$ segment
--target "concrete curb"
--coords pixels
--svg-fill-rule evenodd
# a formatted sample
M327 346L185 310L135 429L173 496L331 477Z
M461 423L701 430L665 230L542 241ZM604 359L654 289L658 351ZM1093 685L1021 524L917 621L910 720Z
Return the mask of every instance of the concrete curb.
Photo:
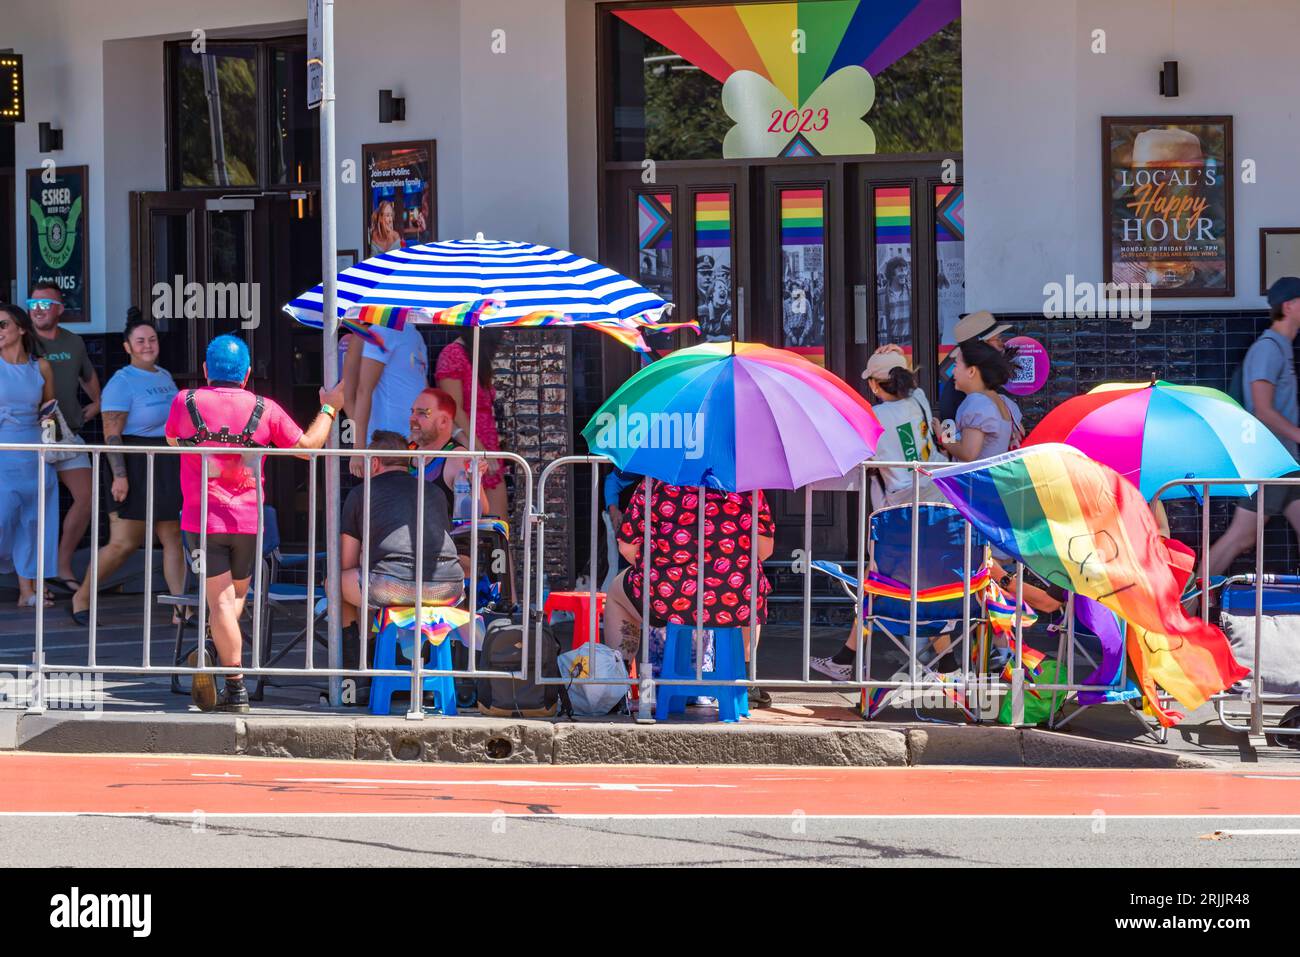
M871 767L962 766L1073 768L1227 768L1224 763L1155 747L1100 740L1036 729L978 726L823 726L744 723L738 725L610 722L561 722L470 717L428 718L422 721L364 716L233 716L190 714L131 715L60 712L33 714L0 711L0 750L81 753L252 755L261 757L503 764L754 765Z

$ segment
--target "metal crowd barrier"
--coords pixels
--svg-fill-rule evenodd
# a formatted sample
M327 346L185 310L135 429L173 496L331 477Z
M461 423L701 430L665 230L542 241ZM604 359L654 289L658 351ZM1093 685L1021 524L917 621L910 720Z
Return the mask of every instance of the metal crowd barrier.
M547 515L537 509L556 470L584 466L590 468L589 634L598 634L597 609L602 468L613 466L604 456L567 456L549 463L539 472L535 495L532 471L526 459L508 452L439 452L332 449L259 449L236 453L214 448L79 445L92 461L90 596L87 670L121 675L226 675L232 667L206 663L205 642L199 641L199 667L152 662L150 645L153 609L154 501L155 460L158 455L202 455L205 480L213 456L241 455L260 471L267 457L306 458L309 477L305 667L268 667L261 664L266 591L263 522L258 525L254 579L251 665L239 670L258 677L368 678L394 676L411 678L410 719L420 719L423 676L519 678L529 674L540 684L632 684L622 680L541 675L542 609L532 604L543 592L543 561ZM355 457L410 458L421 472L434 458L506 461L518 470L516 487L523 497L520 623L526 633L519 672L481 671L477 666L478 565L481 479L479 468L471 468L470 581L467 598L472 632L466 669L425 669L422 654L414 654L410 669L343 668L340 646L330 641L327 667L315 667L313 638L316 615L317 492L320 459L332 462ZM1010 684L971 668L971 528L966 524L960 674L950 682L924 679L918 655L918 524L913 521L910 567L907 677L883 682L863 673L870 656L870 635L858 642L851 681L813 680L810 675L812 620L812 486L804 488L802 639L802 674L797 678L771 677L762 683L811 691L894 689L955 691L967 705L973 694L1012 695L1012 724L1023 724L1025 688L1069 695L1113 690L1113 686L1076 683L1074 617L1066 614L1066 681L1025 683L1023 667L1023 567L1015 562L1014 667ZM101 663L97 651L101 459L109 453L147 456L144 615L141 665ZM1289 697L1265 694L1260 674L1264 576L1262 546L1265 515L1256 512L1256 638L1250 688L1225 692L1215 697L1220 719L1229 729L1264 735L1264 705L1292 703ZM932 471L921 462L867 462L856 465L858 493L821 490L823 494L858 494L855 612L852 627L863 637L870 514L867 507L868 469L882 466L911 472L912 508L919 508L922 471ZM1209 488L1224 485L1297 485L1300 478L1200 479L1167 482L1156 495L1181 485L1201 490L1201 615L1208 622ZM642 595L638 721L653 722L656 681L650 665L650 595L647 587ZM43 710L41 687L46 673L71 667L45 663L45 608L36 601L33 662L0 666L30 670L35 679L30 711ZM703 629L694 630L695 677L668 681L673 685L757 686L758 645L750 632L746 678L727 681L703 677ZM699 488L695 621L704 620L705 488ZM361 547L362 616L369 603L370 469L363 478L363 539ZM758 503L751 501L750 623L758 617ZM37 596L45 594L45 482L38 483ZM423 594L424 483L420 483L416 553L417 605L427 608ZM1233 726L1222 706L1233 699L1250 705L1250 726ZM1 444L0 453L36 453L43 472L50 445ZM200 552L206 554L209 489L202 482ZM208 615L200 565L197 634L205 636ZM364 626L361 630L361 662L366 661L370 638ZM641 548L644 579L649 582L650 548ZM651 482L643 479L647 517L652 512ZM536 529L537 565L533 568L533 525ZM1300 729L1279 728L1269 733L1300 734ZM259 482L257 504L261 515L264 492Z
M479 466L471 467L470 580L467 597L471 631L467 669L436 670L423 667L423 653L414 653L410 669L342 668L339 644L330 642L327 667L316 667L313 653L318 591L337 595L338 584L316 585L319 461L346 461L352 457L410 458L422 476L426 465L436 459L508 462L516 468L526 516L533 514L533 475L525 458L506 452L361 450L343 449L259 449L235 452L212 447L77 445L76 450L90 455L92 475L89 630L86 669L98 673L148 676L229 674L233 667L207 663L206 636L208 614L203 556L196 573L197 601L198 667L154 663L151 658L153 602L155 463L157 456L202 455L199 551L205 557L208 543L209 473L212 457L240 456L260 474L267 458L288 457L308 460L308 514L305 667L264 667L261 663L265 597L264 522L259 520L255 546L256 559L250 593L252 604L251 665L238 668L243 674L264 677L370 678L383 676L410 677L412 702L407 718L422 719L422 678L429 676L521 678L527 671L530 649L525 641L519 673L478 670L476 659L480 644L475 624L478 608L477 582L482 478ZM141 665L101 663L97 653L101 485L101 459L106 453L147 456L144 610ZM33 663L0 664L0 668L30 671L34 681L28 711L44 711L43 685L46 672L67 672L69 664L48 665L45 660L45 481L38 482L37 568ZM365 622L369 598L369 566L371 473L367 467L363 479L363 518L360 576L362 598L360 622ZM430 604L424 601L424 518L426 482L420 482L417 510L416 550L417 621ZM523 522L522 604L526 618L530 600L531 521ZM0 453L36 453L43 474L51 446L40 444L0 444ZM366 662L370 638L366 627L360 627L360 662ZM264 515L264 488L257 482L257 511ZM339 704L336 685L331 681L332 704Z

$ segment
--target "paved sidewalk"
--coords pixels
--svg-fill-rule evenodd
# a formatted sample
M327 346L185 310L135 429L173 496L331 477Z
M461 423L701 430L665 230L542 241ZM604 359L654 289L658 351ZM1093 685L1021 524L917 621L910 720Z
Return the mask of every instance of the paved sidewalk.
M1151 746L1138 720L1123 706L1093 707L1060 733L954 723L954 712L887 709L877 720L865 723L855 711L856 693L781 688L781 680L802 674L802 630L775 624L764 629L758 673L775 702L738 726L718 725L714 711L694 709L668 723L640 726L627 717L553 722L431 716L422 721L371 717L354 709L332 709L323 702L324 680L295 679L269 689L247 719L194 714L188 696L171 694L168 679L105 675L106 699L103 716L51 711L42 716L0 710L0 749L228 753L326 757L527 762L837 764L873 766L912 764L1169 767L1262 762L1280 768L1300 768L1300 751L1275 747L1252 750L1246 737L1222 729L1209 706L1194 713L1170 734L1167 745ZM97 647L99 665L138 664L141 658L140 598L133 596L103 596ZM47 613L45 645L49 663L85 668L88 638L58 605ZM15 664L32 658L31 617L5 616L0 626L0 662ZM155 662L169 661L175 634L168 615L156 615L150 652ZM844 628L813 628L810 648L815 656L832 654L842 642ZM299 621L282 621L276 630L276 648L303 626ZM303 656L297 651L284 664L301 667ZM317 648L316 662L324 663L324 650Z

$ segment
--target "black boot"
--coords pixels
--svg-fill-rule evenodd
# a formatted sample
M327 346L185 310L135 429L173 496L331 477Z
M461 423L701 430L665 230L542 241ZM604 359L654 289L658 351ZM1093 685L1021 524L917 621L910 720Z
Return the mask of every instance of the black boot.
M248 692L242 678L237 679L226 679L224 686L217 696L214 711L221 713L248 713L250 709Z

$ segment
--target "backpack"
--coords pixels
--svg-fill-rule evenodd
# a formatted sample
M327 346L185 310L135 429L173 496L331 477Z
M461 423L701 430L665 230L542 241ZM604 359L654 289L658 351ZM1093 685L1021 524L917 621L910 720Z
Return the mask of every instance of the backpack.
M1018 450L1022 445L1025 435L1022 424L1018 423L1009 411L1001 395L993 395L994 402L1002 419L1010 424L1010 431L1008 447L1009 451Z
M520 718L537 717L552 717L559 713L571 715L572 711L567 692L560 684L538 685L532 678L536 668L536 658L529 660L528 676L521 680L487 677L475 679L479 712L488 716ZM508 618L500 618L489 623L481 648L478 666L483 671L518 672L522 670L523 626ZM540 647L532 651L541 657L541 674L548 678L560 678L558 662L560 643L549 626L542 624Z
M1245 358L1234 368L1228 384L1227 393L1231 399L1244 409L1247 408L1245 391L1246 385L1244 381L1244 370ZM1274 339L1268 339L1276 345L1281 351L1281 346ZM1262 335L1256 342L1263 341L1264 337ZM1287 357L1283 354L1284 361Z

